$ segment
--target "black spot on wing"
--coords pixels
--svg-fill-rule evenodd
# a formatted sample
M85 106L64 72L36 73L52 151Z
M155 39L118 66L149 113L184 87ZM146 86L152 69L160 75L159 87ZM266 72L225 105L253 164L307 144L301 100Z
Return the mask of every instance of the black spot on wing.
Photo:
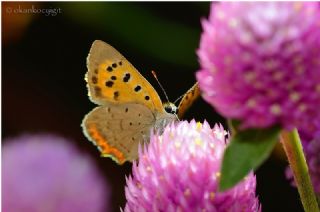
M120 95L118 91L115 91L114 94L114 100L118 100L119 96Z
M105 84L106 86L111 88L113 86L114 82L112 81L107 81Z
M111 66L108 66L106 69L107 71L112 72L113 70Z
M135 92L137 92L141 90L141 86L139 85L137 85L134 89Z
M98 97L102 96L101 95L101 88L99 86L95 86L94 89L95 95Z
M126 73L124 77L123 78L123 82L128 82L129 81L131 76L130 73Z
M98 80L96 76L92 76L92 78L91 79L93 84L97 84Z

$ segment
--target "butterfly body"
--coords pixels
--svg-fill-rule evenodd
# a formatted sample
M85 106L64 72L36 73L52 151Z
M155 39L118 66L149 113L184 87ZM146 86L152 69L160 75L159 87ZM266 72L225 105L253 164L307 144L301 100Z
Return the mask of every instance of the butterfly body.
M96 40L92 45L87 61L88 71L85 78L86 79L89 93L88 94L92 102L99 105L88 113L83 120L82 125L85 134L98 148L103 156L110 157L120 164L126 161L134 161L138 156L138 147L140 143L148 142L151 131L162 132L165 126L174 121L178 120L176 113L176 107L171 103L163 105L156 91L146 79L116 50L111 46L102 41Z
M174 121L178 121L177 115L175 114L164 112L166 113L161 113L157 114L155 121L155 123L153 128L155 132L162 132L163 129L169 124Z

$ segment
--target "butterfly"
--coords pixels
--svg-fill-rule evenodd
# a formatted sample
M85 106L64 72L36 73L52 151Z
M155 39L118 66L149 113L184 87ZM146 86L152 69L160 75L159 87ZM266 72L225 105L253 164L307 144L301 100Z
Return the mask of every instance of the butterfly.
M163 103L156 91L148 81L135 69L132 64L114 48L110 45L97 39L93 43L87 58L87 65L88 71L85 78L87 85L89 99L98 106L86 115L82 122L82 126L85 136L97 146L103 157L110 157L120 165L127 161L132 161L138 158L138 151L139 143L148 142L151 130L159 131L163 130L165 126L174 121L178 120L191 105L200 95L200 91L197 82L183 97L178 108L172 103Z

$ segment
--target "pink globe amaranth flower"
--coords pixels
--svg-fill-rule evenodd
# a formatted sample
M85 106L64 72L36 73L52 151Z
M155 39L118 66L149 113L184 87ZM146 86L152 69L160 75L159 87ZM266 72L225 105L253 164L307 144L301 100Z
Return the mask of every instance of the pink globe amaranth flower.
M108 208L109 190L105 181L98 171L94 162L86 155L81 153L67 140L58 136L41 134L43 135L25 135L14 138L6 139L2 149L2 211L11 212L44 212L71 212L69 211L85 212L89 211L96 212L104 211Z
M310 142L316 138L320 137L320 117L318 118L314 117L316 118L310 122L306 125L305 125L298 129L299 135L302 143L304 147L308 145Z
M203 31L200 42L200 47L197 52L201 68L196 74L205 100L211 104L220 113L228 118L240 120L243 128L262 128L277 124L287 129L306 125L315 117L320 117L320 14L319 3L315 2L225 2L216 4L212 4L209 19L202 21Z
M217 211L221 212L225 211L232 212L244 211L248 212L253 211L260 211L259 201L255 195L256 183L256 178L252 172L241 182L233 188L224 192L218 192L218 183L220 175L220 167L224 150L227 142L226 133L221 125L216 125L212 130L206 121L203 125L194 121L189 122L185 121L183 122L170 124L164 130L163 135L152 134L150 144L139 151L139 161L133 163L133 175L126 178L127 184L125 190L127 201L125 211Z

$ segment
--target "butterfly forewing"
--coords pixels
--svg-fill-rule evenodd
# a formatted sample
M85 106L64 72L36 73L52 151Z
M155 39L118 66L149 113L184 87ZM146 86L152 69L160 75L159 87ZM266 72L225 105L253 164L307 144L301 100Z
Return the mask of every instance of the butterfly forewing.
M110 102L118 104L131 103L138 103L147 106L150 110L155 111L163 112L162 102L161 102L160 98L155 90L151 85L120 53L111 46L102 41L96 40L92 45L89 55L87 59L88 72L86 76L90 97L93 102L102 105Z

